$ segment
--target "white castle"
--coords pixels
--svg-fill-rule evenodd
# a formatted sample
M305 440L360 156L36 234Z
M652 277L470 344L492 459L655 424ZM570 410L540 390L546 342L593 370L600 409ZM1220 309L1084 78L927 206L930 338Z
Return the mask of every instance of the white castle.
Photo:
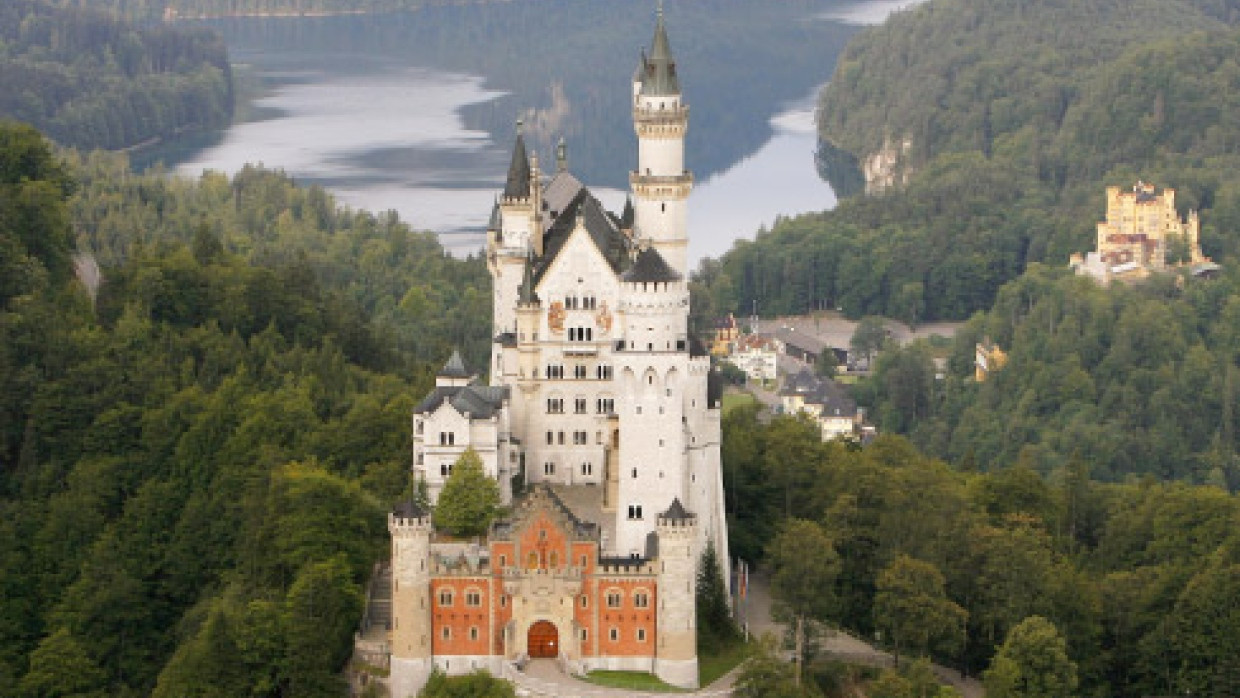
M563 141L557 149L555 172L546 177L518 131L504 190L491 216L486 253L494 291L494 335L489 386L476 383L457 354L441 370L435 390L413 411L413 469L435 502L456 461L467 448L474 448L515 514L492 528L485 545L446 541L432 530L425 512L404 506L392 515L393 567L389 686L402 698L418 689L433 666L454 674L482 667L501 675L506 661L543 656L557 657L573 672L599 668L647 670L679 686L697 686L697 663L693 606L696 563L709 540L726 568L728 549L720 458L720 385L705 351L690 349L686 214L693 178L683 162L688 115L660 9L649 56L643 54L632 82L632 115L638 142L638 168L630 174L631 196L621 216L609 212L568 170Z

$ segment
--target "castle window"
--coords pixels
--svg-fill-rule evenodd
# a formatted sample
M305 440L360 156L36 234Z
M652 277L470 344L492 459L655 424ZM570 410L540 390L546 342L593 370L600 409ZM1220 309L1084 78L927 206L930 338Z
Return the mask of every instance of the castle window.
M451 474L452 465L449 463L443 463L440 467L441 473L441 477L446 478Z
M634 608L649 608L649 594L645 591L638 591L634 593Z
M527 569L535 569L539 566L539 562L537 552L530 552L527 558Z
M612 589L607 591L606 597L607 608L621 608L623 595L619 590Z
M558 445L565 445L565 432L559 430L557 437Z
M471 607L477 607L481 606L481 594L479 591L470 589L465 592L465 605Z
M554 445L554 431L546 431L546 441L547 445Z
M416 432L419 436L423 434L423 430L424 424L421 419L416 422Z
M580 632L580 637L583 644L588 641L588 629L582 628Z
M547 398L547 412L553 414L559 414L564 412L564 402L563 398Z
M642 505L629 505L628 510L628 520L641 520L643 517Z
M506 555L499 555L499 566L501 569L507 567L507 562Z
M508 598L507 595L501 595L499 599L501 609L507 607L507 602Z
M445 625L442 629L441 635L444 642L450 642L451 638L451 628Z
M613 642L617 642L619 638L619 632L618 628L613 627L609 629L609 639Z
M588 433L585 431L573 431L573 441L574 445L586 445L588 442Z
M581 468L583 476L588 476L592 475L592 464L588 462L583 462Z
M423 453L419 453L417 457L417 464L419 465L423 465L424 463L424 455Z
M635 468L634 467L631 471L632 478L636 479L638 475L637 474L637 469Z
M636 638L638 642L646 642L646 632L644 628L638 628L636 632Z
M552 461L548 461L544 463L544 474L549 476L554 475L555 471L555 465Z
M477 641L479 636L479 632L477 626L469 628L469 636L471 641ZM644 634L644 631L639 631L639 634ZM644 638L639 638L640 640Z
M580 558L580 565L583 569L588 566L588 556L583 554Z
M586 379L588 376L588 369L583 365L574 366L574 377L577 379Z
M587 413L588 409L588 401L585 397L580 397L575 399L575 412L578 414L583 414Z
M454 600L452 591L446 589L439 592L439 605L442 607L452 607Z

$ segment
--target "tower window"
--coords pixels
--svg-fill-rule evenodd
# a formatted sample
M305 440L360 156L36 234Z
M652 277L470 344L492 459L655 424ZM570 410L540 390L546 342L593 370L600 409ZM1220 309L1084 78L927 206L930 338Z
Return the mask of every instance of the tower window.
M646 632L644 628L638 628L636 632L636 638L638 642L646 642Z
M620 608L622 604L622 594L617 590L609 590L606 595L606 601L608 608Z
M642 505L629 505L628 510L628 520L640 520L643 518Z
M555 471L555 466L554 462L548 461L544 463L544 474L549 476L554 475Z
M452 607L454 600L452 590L441 590L439 594L439 605L442 607Z

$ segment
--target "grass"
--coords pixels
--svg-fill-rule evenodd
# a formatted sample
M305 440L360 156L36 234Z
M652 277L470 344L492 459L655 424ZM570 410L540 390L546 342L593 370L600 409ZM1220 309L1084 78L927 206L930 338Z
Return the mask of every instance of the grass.
M746 392L741 392L729 392L724 394L722 400L722 411L725 416L732 410L755 402L757 400L752 395Z
M678 693L685 692L685 690L666 683L653 674L635 671L594 670L586 674L584 678L588 682L603 686L631 690L672 693Z
M708 651L702 649L699 653L699 682L701 687L706 687L737 666L751 655L751 646L738 639L720 648L713 648Z

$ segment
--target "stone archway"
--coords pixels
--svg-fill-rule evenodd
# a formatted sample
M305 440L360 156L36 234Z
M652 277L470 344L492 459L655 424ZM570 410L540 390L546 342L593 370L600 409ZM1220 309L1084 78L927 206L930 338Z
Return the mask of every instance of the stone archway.
M528 655L531 659L544 658L556 658L559 653L559 645L558 630L553 623L543 620L532 624L528 632Z

